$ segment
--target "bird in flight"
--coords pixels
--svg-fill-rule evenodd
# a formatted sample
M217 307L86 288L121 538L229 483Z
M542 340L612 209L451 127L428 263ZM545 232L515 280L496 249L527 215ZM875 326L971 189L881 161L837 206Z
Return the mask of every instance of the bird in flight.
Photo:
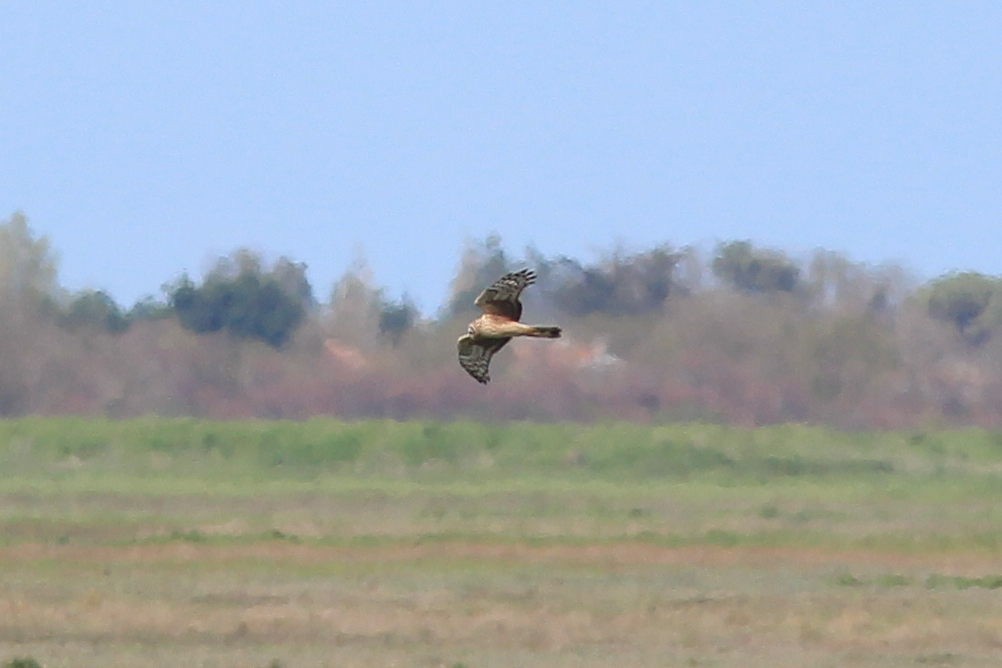
M522 307L519 297L524 288L535 282L536 274L527 268L504 275L484 290L473 302L485 313L469 324L467 333L457 341L459 363L474 379L483 384L490 382L489 365L492 357L514 337L521 336L544 338L560 338L562 329L552 326L534 326L521 323Z

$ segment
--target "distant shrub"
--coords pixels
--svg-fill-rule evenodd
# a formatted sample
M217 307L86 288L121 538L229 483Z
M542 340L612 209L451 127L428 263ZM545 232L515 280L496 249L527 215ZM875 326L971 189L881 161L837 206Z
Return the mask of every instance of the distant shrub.
M925 584L928 589L935 589L947 586L962 590L971 588L996 589L1002 588L1002 575L989 575L980 577L950 576L939 574L932 574L927 579Z
M3 664L3 668L42 668L42 664L33 658L29 657L25 657L21 658L15 658Z

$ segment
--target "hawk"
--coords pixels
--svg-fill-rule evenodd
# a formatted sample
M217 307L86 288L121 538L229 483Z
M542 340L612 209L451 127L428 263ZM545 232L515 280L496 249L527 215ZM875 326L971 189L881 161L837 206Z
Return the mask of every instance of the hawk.
M527 268L503 276L483 291L476 299L474 303L483 310L484 314L469 324L467 334L459 338L457 343L459 364L475 379L484 385L490 381L488 369L492 357L514 337L521 336L544 338L558 338L562 335L560 327L527 325L521 323L522 307L519 297L524 288L535 282L536 274Z

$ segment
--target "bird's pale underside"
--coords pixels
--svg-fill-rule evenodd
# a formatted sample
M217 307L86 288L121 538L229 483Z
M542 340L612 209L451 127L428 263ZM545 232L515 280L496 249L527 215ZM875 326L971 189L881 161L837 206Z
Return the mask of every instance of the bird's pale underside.
M535 282L536 274L527 268L503 276L483 291L474 302L485 313L469 324L467 333L457 341L459 364L478 382L485 384L490 381L489 366L492 357L514 337L521 336L544 338L560 338L561 332L560 327L526 325L520 322L523 308L519 298L524 288Z

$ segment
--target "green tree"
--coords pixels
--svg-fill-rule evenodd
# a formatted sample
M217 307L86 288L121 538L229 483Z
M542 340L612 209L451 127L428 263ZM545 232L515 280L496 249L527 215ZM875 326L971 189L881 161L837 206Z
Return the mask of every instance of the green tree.
M173 313L170 304L164 302L151 296L145 296L134 303L126 315L130 323L144 321L160 320L172 317Z
M121 310L114 300L104 291L86 290L74 296L59 317L60 324L67 329L76 330L84 328L117 333L125 331L129 325L129 319Z
M573 315L586 315L598 312L607 312L614 307L616 287L610 272L603 271L598 267L586 267L576 260L564 256L554 261L547 262L545 275L548 279L544 289L558 310Z
M394 346L398 346L403 336L414 324L417 318L417 311L413 304L407 298L394 302L384 302L380 310L379 319L379 331L381 335L389 339Z
M989 306L1002 299L1002 279L974 272L965 272L947 275L935 280L928 285L926 292L927 306L930 316L951 323L965 340L973 344L982 343L990 337L994 327L1000 324L984 316L996 311Z
M659 309L669 296L681 288L675 278L676 268L682 256L665 244L643 253L629 254L617 251L594 265L582 265L579 261L565 257L549 260L534 252L530 253L541 278L539 290L557 309L566 313L579 316L601 313L612 315L630 315L647 313Z
M277 348L285 344L305 317L312 300L312 294L305 276L305 266L282 259L270 270L266 269L258 256L242 249L230 257L221 259L199 287L185 274L169 291L171 305L183 326L198 333L225 330L238 337L259 339Z
M754 293L792 292L798 287L799 268L781 252L755 248L749 241L732 241L718 246L711 268L715 276L740 291Z

